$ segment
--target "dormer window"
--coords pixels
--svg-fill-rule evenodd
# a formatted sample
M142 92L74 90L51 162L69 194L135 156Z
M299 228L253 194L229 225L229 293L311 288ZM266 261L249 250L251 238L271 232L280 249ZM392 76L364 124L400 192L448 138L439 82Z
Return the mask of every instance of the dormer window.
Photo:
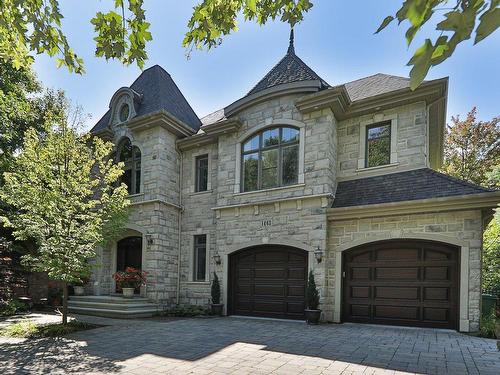
M119 118L120 122L124 122L128 120L130 113L130 108L128 103L123 103L120 108L119 113Z
M130 140L127 138L121 142L118 151L118 160L124 163L124 172L121 178L121 182L127 186L128 194L131 195L140 193L141 183L141 152L139 148L131 144Z
M242 145L242 186L244 192L278 187L296 184L298 182L299 164L299 130L292 127L277 127L273 128L268 128L248 138Z

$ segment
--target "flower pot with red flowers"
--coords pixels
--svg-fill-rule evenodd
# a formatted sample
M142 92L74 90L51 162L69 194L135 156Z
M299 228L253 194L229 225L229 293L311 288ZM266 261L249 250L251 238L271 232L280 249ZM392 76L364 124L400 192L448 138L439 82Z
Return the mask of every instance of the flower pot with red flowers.
M133 267L128 267L123 271L118 271L112 275L118 287L120 291L121 290L124 298L133 298L135 290L142 286L146 284L146 272L140 270Z

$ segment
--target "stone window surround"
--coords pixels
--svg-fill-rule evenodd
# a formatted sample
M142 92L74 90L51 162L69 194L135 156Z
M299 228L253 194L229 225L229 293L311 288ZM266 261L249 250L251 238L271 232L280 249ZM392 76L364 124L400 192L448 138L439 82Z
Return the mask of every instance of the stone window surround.
M201 194L213 191L212 190L212 185L211 181L212 177L212 162L211 151L208 150L204 151L198 151L191 155L192 159L191 166L191 177L192 177L190 182L189 193L194 194ZM197 156L207 155L208 159L208 163L207 190L201 191L196 191L196 164Z
M143 148L141 143L136 140L129 134L121 135L116 144L116 160L118 160L121 146L127 138L130 142L132 147L137 147L141 153L141 157L140 182L139 192L132 194L128 195L127 198L137 197L144 195L144 171L145 161Z
M458 319L460 332L470 332L469 320L469 247L467 242L459 240L450 236L436 234L414 233L395 233L390 235L382 234L346 243L336 247L334 251L335 259L335 278L334 299L333 321L337 323L341 323L342 295L343 291L341 286L342 284L342 253L357 246L368 244L374 242L395 239L409 239L438 241L452 245L457 246L460 252L459 257L459 263L460 267L459 274L459 315Z
M110 123L113 124L120 124L124 123L119 119L119 113L121 108L124 103L128 104L129 108L129 116L125 122L136 116L136 112L134 104L134 94L130 88L124 87L115 92L110 102L109 106L111 110Z
M234 193L237 194L242 193L241 182L242 147L242 143L253 134L261 131L267 128L282 126L292 126L299 129L299 155L298 178L297 186L304 183L305 136L305 123L296 120L286 119L275 119L247 130L238 138L236 145L236 157L234 189ZM258 192L263 192L270 189L264 189L252 191L253 193ZM285 188L288 186L277 187L280 188Z
M204 284L209 283L210 279L210 258L211 260L210 251L210 234L200 228L197 230L188 232L189 238L188 244L189 248L189 267L188 278L187 282L190 284ZM194 280L194 237L200 235L206 235L206 269L205 280Z
M357 171L365 171L387 167L391 167L397 165L398 160L397 147L397 135L398 131L397 120L397 114L388 115L378 114L373 116L371 119L360 122L359 143L360 151L359 149L358 167ZM366 141L367 127L389 121L390 121L390 134L391 138L390 151L390 160L389 164L373 167L366 167Z

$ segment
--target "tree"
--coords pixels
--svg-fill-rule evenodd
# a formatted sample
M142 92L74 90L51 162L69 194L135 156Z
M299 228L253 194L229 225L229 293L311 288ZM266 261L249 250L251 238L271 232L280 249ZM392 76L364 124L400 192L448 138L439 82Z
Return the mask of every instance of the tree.
M444 145L444 155L443 172L470 182L481 185L489 185L487 173L491 171L493 167L500 164L500 118L494 118L490 121L477 121L477 109L474 107L467 115L465 119L461 121L460 116L452 116L452 125L447 127Z
M441 33L434 42L428 37L407 64L413 66L410 73L412 89L416 88L423 80L431 67L439 64L450 57L460 43L471 38L474 32L476 44L494 32L500 25L500 0L405 0L394 16L386 16L376 33L380 32L396 19L401 23L407 20L410 24L405 36L409 45L420 30L431 21L435 13L447 11L434 26ZM0 58L11 60L17 67L28 66L33 60L29 52L57 56L57 64L77 73L84 73L83 61L70 46L61 26L62 15L59 8L59 0L42 1L38 0L2 0L0 16ZM253 21L261 25L277 19L294 27L313 6L312 0L203 0L193 8L193 14L187 25L188 30L182 43L189 51L193 48L213 48L221 43L223 37L238 29L237 18L241 13L246 21ZM142 0L114 0L114 9L106 13L98 12L91 22L97 35L94 39L96 43L96 56L121 60L125 64L135 63L142 68L147 57L146 43L152 39L145 13Z
M500 298L500 208L496 208L493 220L489 224L485 232L483 240L483 265L482 286L483 290L492 293L496 293ZM500 164L497 164L490 173L487 174L491 187L500 188Z
M62 281L64 286L63 323L67 323L67 311L68 283L79 282L90 274L90 259L94 257L96 246L113 237L126 219L127 191L125 184L117 187L116 183L123 172L122 165L116 164L110 156L113 148L112 144L86 134L81 136L64 119L42 135L34 129L29 129L26 133L22 152L16 157L15 166L11 172L4 173L5 184L0 191L0 199L17 209L2 219L5 225L14 229L13 234L17 240L34 239L38 246L37 251L23 256L23 263L36 271L47 272L50 279Z

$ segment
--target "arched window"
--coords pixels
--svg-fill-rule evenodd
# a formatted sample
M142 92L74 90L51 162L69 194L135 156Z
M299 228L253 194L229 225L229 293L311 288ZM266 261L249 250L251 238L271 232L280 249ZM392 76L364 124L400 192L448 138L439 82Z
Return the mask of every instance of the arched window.
M244 142L242 146L242 186L244 192L290 185L296 184L298 180L299 144L299 130L292 127L275 127L266 129L253 135Z
M125 183L127 185L129 194L135 194L140 193L141 179L141 152L139 148L132 145L128 138L121 142L118 151L118 160L124 163L124 173L121 178L121 182Z

